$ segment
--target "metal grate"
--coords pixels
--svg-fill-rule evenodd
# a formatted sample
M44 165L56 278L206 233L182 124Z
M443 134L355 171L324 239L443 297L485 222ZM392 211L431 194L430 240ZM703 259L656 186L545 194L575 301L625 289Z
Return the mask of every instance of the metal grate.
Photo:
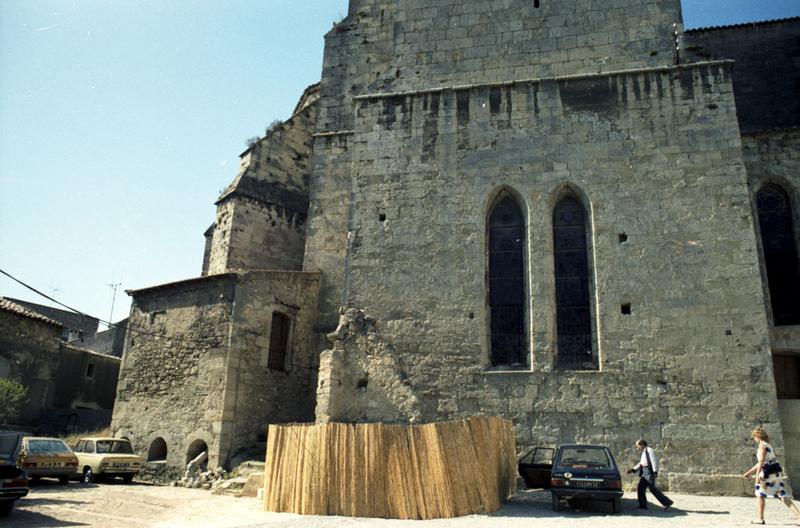
M506 365L525 365L527 342L525 331L524 238L525 230L524 217L517 203L507 195L496 204L489 217L489 290L491 349L491 366Z
M794 234L792 209L788 195L777 185L767 184L757 194L757 208L764 261L766 268L774 325L779 326L800 324L800 270L798 266L797 245Z
M558 354L557 363L558 368L589 370L599 368L593 353L591 321L588 262L588 248L586 238L586 219L583 206L573 197L565 197L555 207L553 217L556 297L557 333Z

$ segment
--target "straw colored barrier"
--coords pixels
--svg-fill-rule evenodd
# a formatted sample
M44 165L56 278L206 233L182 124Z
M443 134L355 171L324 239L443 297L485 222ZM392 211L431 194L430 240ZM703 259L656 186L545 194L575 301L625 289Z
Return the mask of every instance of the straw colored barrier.
M499 510L502 502L516 490L516 454L514 433L510 421L492 417L479 417L460 421L436 423L418 426L376 424L270 425L268 433L264 495L266 511L319 515L413 519L448 518Z

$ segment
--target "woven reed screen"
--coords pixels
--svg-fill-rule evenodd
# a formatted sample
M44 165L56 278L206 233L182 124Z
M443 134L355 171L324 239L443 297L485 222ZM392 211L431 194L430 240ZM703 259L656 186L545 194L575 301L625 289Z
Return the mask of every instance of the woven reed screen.
M414 426L374 424L273 425L269 426L265 476L265 510L312 515L330 515L408 519L448 518L500 510L502 502L516 490L516 453L514 432L510 421L492 417L478 417L465 420Z

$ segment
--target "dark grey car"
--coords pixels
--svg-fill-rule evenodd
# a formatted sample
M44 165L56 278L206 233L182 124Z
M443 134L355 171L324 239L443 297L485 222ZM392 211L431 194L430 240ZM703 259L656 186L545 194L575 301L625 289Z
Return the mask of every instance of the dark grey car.
M613 513L621 512L622 481L618 466L610 450L606 446L594 445L570 444L560 446L555 450L551 448L535 448L522 457L518 466L519 472L529 488L550 489L553 509L559 512L565 499L569 505L582 500L606 500L611 502Z
M0 517L7 517L11 512L16 500L27 495L29 491L27 474L16 466L16 459L21 441L22 435L16 433L0 432Z

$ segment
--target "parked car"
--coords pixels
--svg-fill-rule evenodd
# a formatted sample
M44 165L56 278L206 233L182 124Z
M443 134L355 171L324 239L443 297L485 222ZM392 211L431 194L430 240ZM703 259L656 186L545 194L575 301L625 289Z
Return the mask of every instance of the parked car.
M18 468L16 459L21 441L21 434L0 432L0 517L5 517L10 514L17 499L26 496L29 491L27 474Z
M78 458L78 472L81 476L84 483L90 483L99 478L120 476L125 483L130 483L136 474L143 468L144 460L135 454L129 441L125 439L109 438L83 438L76 444L74 451Z
M33 437L25 437L22 441L22 446L17 460L18 466L25 471L30 478L37 480L42 477L56 477L62 484L66 484L69 478L76 474L78 463L78 458L64 441L55 438Z
M556 449L540 447L534 448L522 457L518 465L518 469L528 488L550 489L553 511L560 511L564 499L571 505L580 500L607 500L611 502L613 513L621 512L622 481L619 469L611 452L607 447L598 445L588 445L570 444L560 446Z

